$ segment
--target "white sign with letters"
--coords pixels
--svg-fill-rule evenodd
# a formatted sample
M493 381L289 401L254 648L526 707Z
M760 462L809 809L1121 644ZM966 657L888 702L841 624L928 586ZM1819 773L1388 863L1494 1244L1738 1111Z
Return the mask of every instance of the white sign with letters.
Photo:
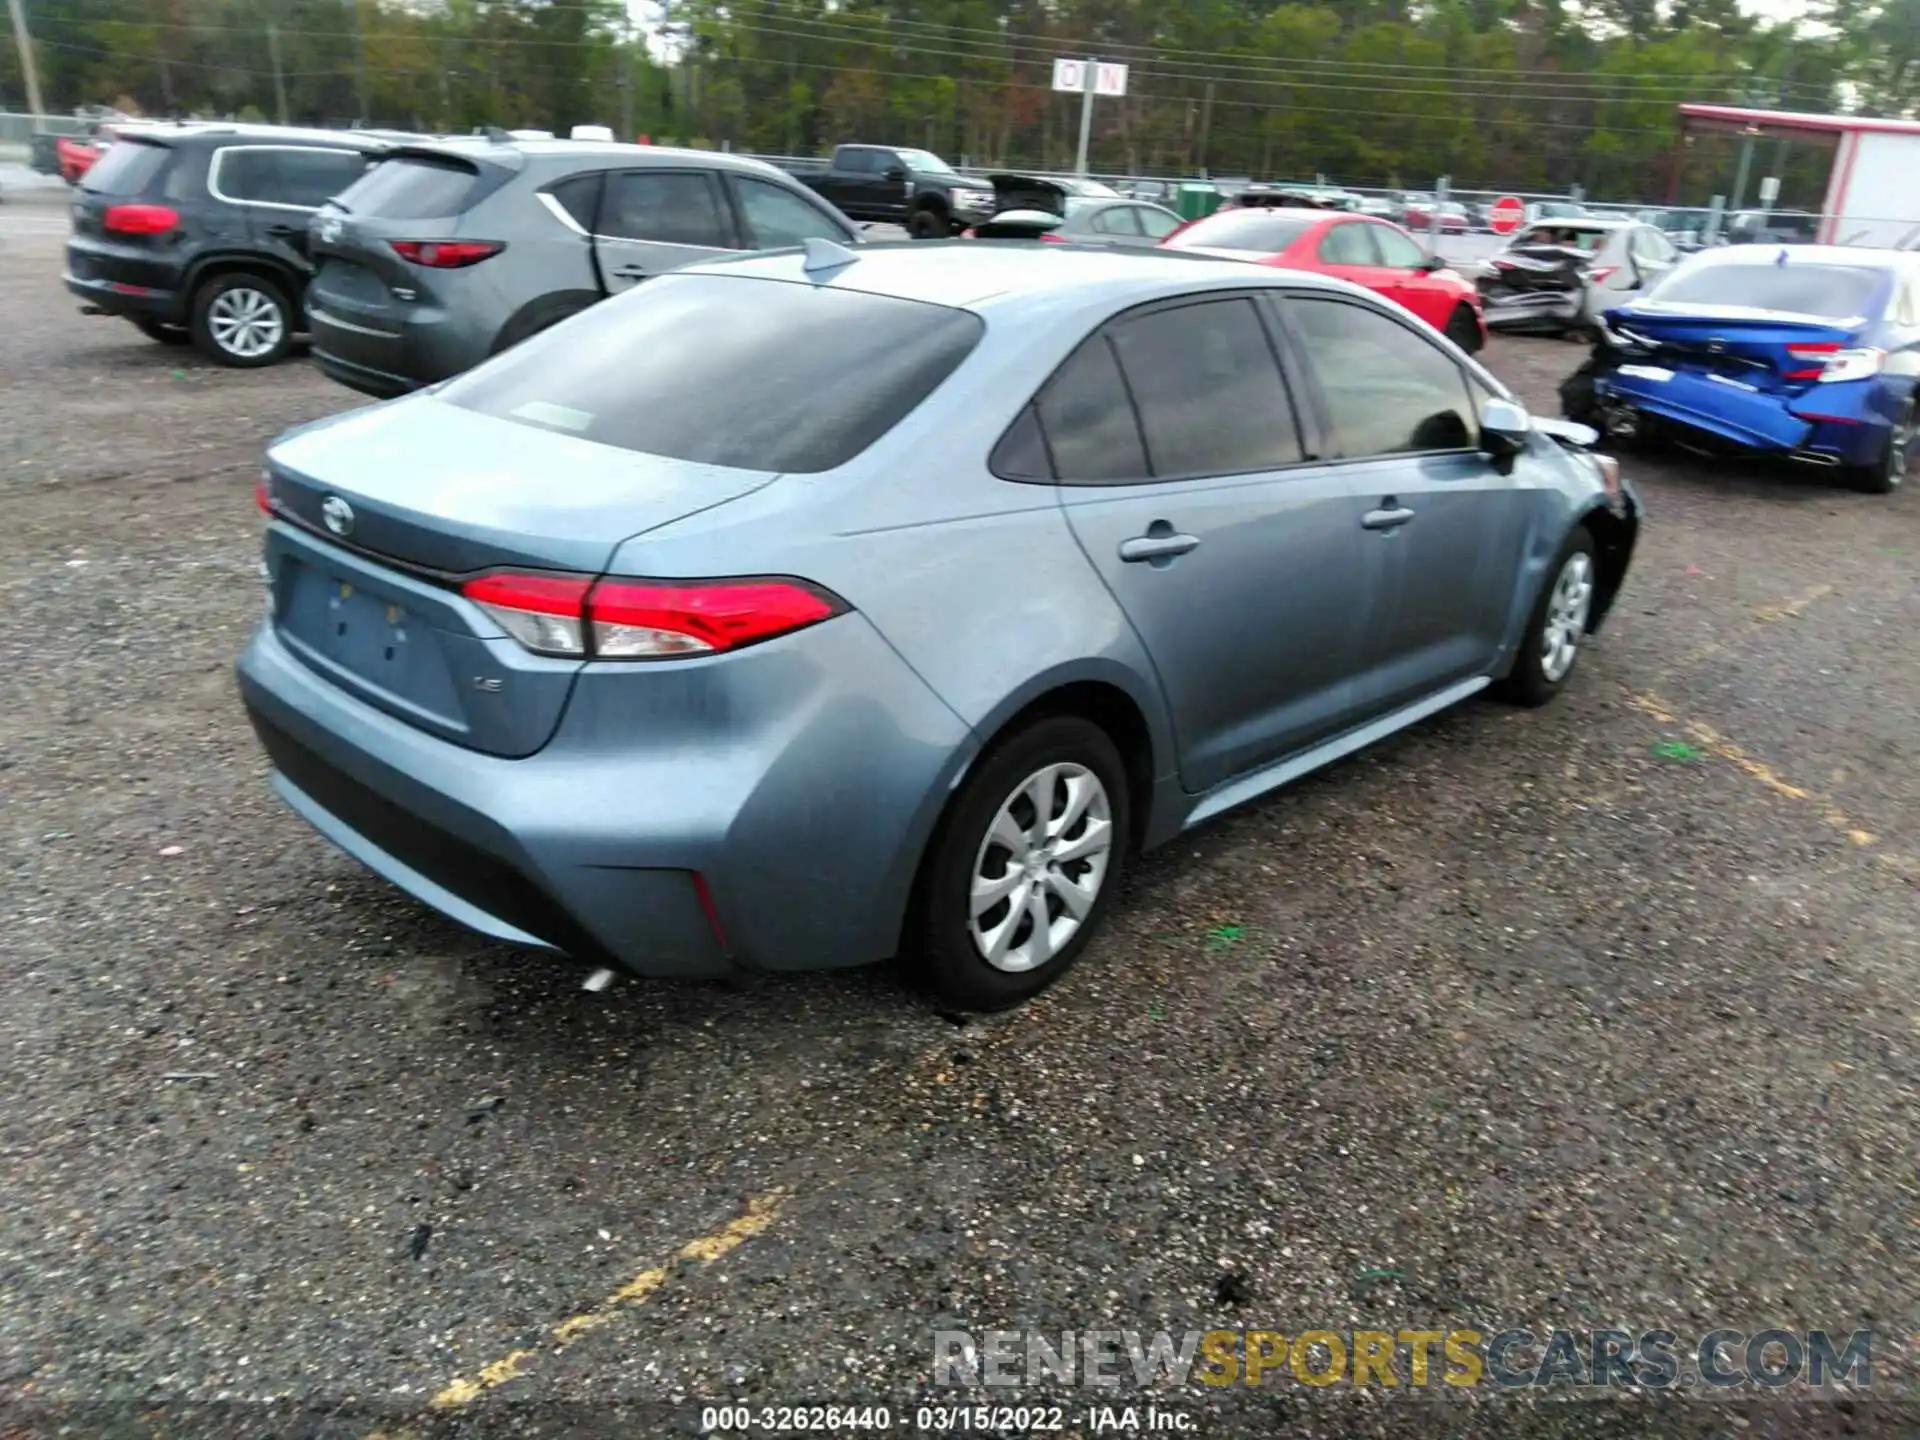
M1083 59L1056 59L1054 63L1052 89L1059 92L1081 93L1085 90L1087 65Z
M1120 97L1127 93L1128 65L1100 62L1094 66L1094 89L1097 96Z

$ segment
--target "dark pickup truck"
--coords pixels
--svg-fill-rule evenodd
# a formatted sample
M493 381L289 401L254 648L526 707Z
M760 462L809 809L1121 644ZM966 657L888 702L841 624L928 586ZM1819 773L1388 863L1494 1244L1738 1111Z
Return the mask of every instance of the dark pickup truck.
M997 208L994 186L989 181L963 176L936 155L916 149L850 144L837 146L830 162L819 165L796 164L785 166L799 182L811 188L853 220L865 223L890 223L905 226L915 238L949 238L992 215Z

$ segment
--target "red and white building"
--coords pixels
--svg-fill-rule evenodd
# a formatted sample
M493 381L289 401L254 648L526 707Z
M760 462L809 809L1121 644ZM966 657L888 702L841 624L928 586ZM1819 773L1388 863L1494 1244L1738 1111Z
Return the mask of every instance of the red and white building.
M1816 239L1822 243L1894 246L1920 237L1920 122L1789 112L1689 102L1678 106L1683 133L1719 132L1833 145L1833 159Z

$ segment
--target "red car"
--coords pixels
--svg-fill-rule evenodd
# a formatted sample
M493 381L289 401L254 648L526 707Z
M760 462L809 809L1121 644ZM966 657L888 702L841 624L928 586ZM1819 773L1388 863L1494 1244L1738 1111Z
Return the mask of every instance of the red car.
M1409 230L1424 232L1436 228L1442 234L1466 234L1470 228L1469 221L1463 207L1450 202L1439 207L1437 226L1433 223L1433 204L1417 202L1407 205L1403 213L1404 223Z
M1187 224L1163 241L1162 246L1334 276L1352 281L1404 306L1471 354L1485 344L1486 327L1476 286L1427 253L1405 230L1388 222L1354 214L1302 208L1225 209Z

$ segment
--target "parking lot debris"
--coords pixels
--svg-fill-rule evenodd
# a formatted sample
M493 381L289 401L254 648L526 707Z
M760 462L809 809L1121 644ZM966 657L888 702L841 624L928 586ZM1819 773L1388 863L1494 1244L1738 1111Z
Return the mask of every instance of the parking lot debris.
M411 1258L416 1261L421 1260L426 1252L434 1232L431 1224L423 1222L416 1226L411 1238L409 1246Z
M1221 925L1214 928L1207 933L1208 949L1217 950L1228 948L1240 941L1244 935L1244 927L1237 925Z
M468 1124L476 1124L504 1106L506 1101L504 1096L491 1095L482 1097L470 1103L466 1110L466 1120Z
M606 990L614 980L614 973L611 969L603 967L593 970L583 981L583 988L588 991L597 993Z
M1237 1306L1250 1303L1254 1297L1251 1274L1244 1270L1232 1270L1222 1273L1216 1280L1214 1286L1214 1296L1217 1303L1226 1306Z
M1664 741L1655 743L1652 747L1652 753L1658 757L1676 763L1697 763L1702 757L1701 751L1693 745L1679 741Z

